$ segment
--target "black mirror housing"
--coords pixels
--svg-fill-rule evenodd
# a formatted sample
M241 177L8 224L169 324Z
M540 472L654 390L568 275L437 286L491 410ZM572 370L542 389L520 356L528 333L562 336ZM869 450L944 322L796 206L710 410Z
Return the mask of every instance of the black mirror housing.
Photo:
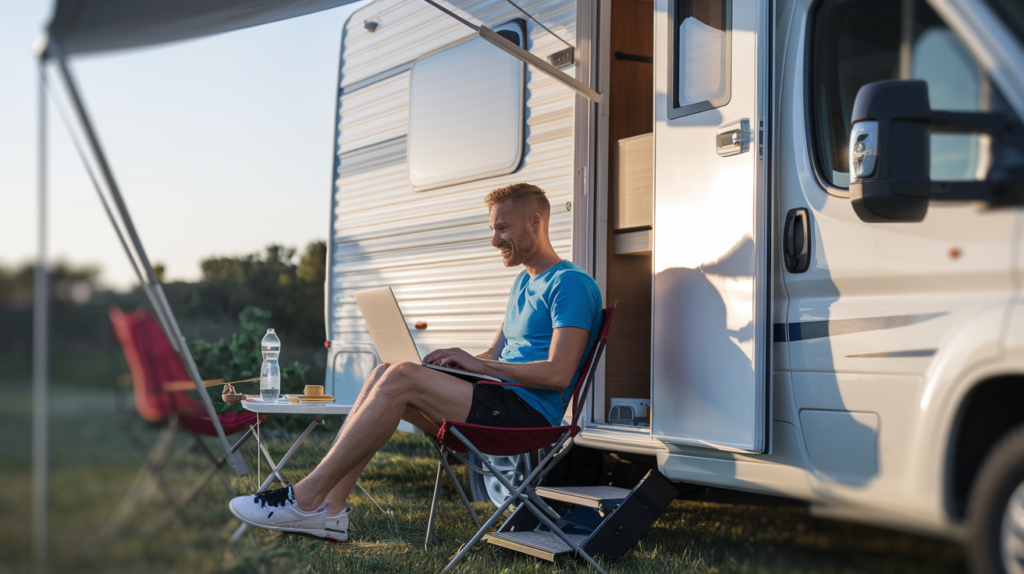
M867 84L860 88L856 97L851 118L852 127L850 147L850 197L855 211L862 220L869 222L918 222L923 220L927 212L930 190L930 129L931 115L926 82L921 80L887 80Z

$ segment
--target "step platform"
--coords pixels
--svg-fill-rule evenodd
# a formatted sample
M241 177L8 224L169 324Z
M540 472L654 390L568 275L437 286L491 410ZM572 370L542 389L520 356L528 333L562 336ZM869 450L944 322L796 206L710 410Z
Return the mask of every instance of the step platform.
M678 488L656 471L652 469L632 490L609 486L539 487L536 492L560 518L552 520L570 539L591 556L600 556L605 560L615 560L631 550L676 497ZM571 547L545 527L524 505L520 505L496 532L487 534L484 539L489 543L550 561L560 554L572 552Z

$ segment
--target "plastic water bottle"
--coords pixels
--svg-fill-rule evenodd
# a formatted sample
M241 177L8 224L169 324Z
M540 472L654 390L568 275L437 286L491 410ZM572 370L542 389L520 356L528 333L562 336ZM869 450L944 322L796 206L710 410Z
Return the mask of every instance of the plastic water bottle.
M268 329L261 343L263 361L261 369L260 381L261 399L266 400L274 400L279 398L280 390L280 375L279 358L281 345L280 340L273 329Z

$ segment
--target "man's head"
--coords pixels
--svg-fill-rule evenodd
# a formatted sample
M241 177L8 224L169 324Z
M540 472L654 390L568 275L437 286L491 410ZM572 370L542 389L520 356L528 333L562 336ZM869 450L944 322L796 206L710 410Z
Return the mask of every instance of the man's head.
M550 204L543 190L533 184L517 183L494 189L485 199L489 211L492 234L492 245L501 250L504 265L508 267L517 266L528 260L541 249L551 249L548 234L548 226L550 215Z

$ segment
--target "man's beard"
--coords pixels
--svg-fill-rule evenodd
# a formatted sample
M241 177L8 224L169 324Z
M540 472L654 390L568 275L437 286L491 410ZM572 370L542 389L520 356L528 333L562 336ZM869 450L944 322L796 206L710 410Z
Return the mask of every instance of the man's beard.
M532 255L536 249L536 241L534 237L528 234L525 234L516 241L517 248L514 248L508 244L509 254L507 258L502 254L504 267L515 267L520 265Z

